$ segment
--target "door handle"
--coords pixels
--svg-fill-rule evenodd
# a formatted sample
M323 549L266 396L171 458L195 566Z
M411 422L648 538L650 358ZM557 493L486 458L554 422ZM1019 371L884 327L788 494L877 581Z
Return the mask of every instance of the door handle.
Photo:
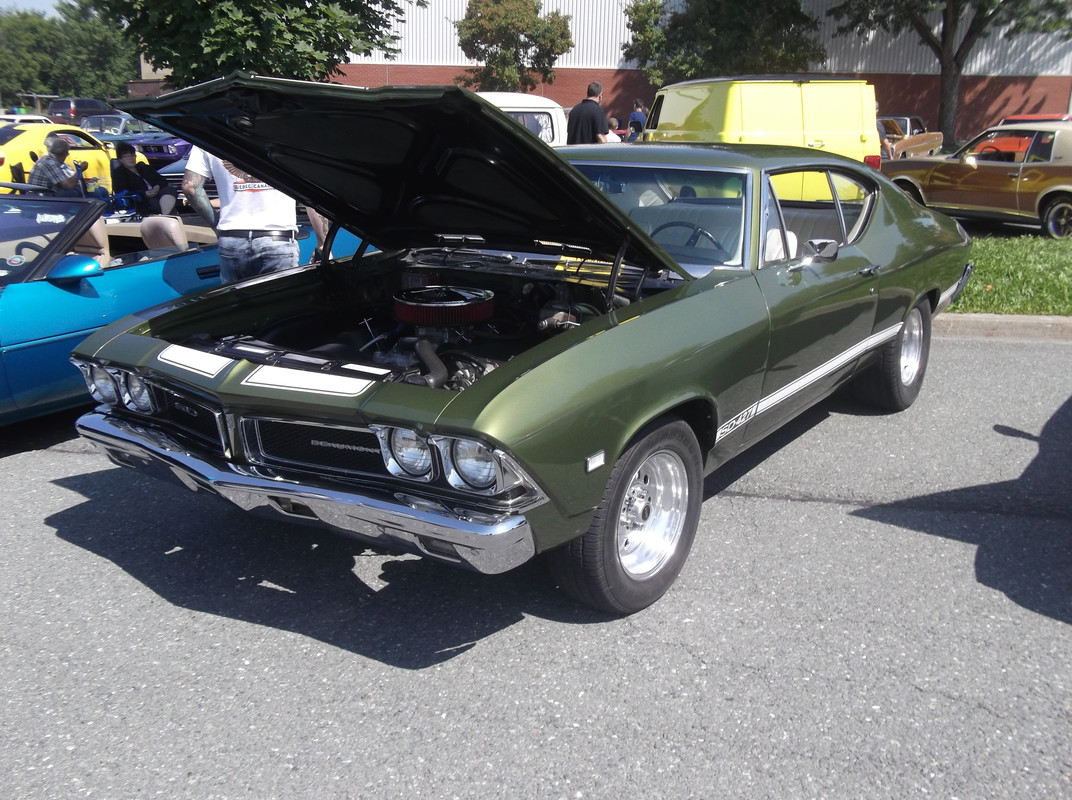
M880 268L880 265L873 264L866 267L864 267L858 270L857 274L861 276L868 277L872 277L876 275Z

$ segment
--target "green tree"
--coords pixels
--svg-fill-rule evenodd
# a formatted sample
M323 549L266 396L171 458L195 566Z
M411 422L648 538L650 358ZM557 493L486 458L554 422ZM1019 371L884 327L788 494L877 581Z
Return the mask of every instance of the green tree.
M162 0L87 0L89 4L121 28L154 68L172 70L165 82L172 87L201 82L240 69L264 75L311 80L324 80L341 73L338 65L349 62L349 53L360 55L380 51L394 56L399 36L393 33L394 25L403 19L404 4L426 5L428 0L335 0L329 3L304 0L182 0L173 3Z
M18 92L95 97L105 99L125 95L125 83L138 75L136 51L115 27L108 24L82 0L57 5L58 16L45 16L40 12L0 12L0 97L6 105L19 104Z
M12 13L0 12L0 96L3 104L9 106L22 104L17 92L55 93L49 81L49 67L55 55L54 47L58 37L56 22L37 12L18 11Z
M58 23L60 45L51 66L51 83L56 89L57 94L107 99L127 96L126 83L140 75L137 50L116 27L106 22L87 0L75 0L75 2L61 2L55 7L61 17Z
M537 0L469 0L464 18L456 23L461 48L466 57L482 63L481 67L466 69L466 75L455 78L455 82L468 87L488 91L530 91L538 87L537 74L542 82L552 83L555 77L553 66L558 57L572 49L574 45L569 26L570 16L556 12L540 17L541 3Z
M1072 2L1068 0L904 0L894 3L871 0L846 0L826 12L839 21L838 33L854 32L867 36L877 29L898 35L908 30L914 31L924 45L934 54L940 65L940 92L939 125L947 142L954 142L960 83L964 67L975 45L984 37L1001 32L1008 38L1027 32L1062 32L1067 37L1072 35Z
M625 10L632 39L622 46L623 55L636 61L651 84L660 86L685 79L722 75L751 74L779 74L804 71L825 61L826 51L816 38L819 22L802 10L799 0L685 0L684 5L663 0L630 0Z

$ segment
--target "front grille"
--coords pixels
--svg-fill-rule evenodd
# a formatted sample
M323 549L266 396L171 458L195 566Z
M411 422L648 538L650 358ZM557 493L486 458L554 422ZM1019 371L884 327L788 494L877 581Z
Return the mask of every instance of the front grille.
M340 475L367 474L384 475L386 472L378 440L372 432L363 428L354 428L262 418L246 418L241 425L250 459L261 464L280 467L295 467Z
M187 435L219 455L225 455L227 451L225 439L222 411L195 397L152 382L150 386L157 410L152 417L157 422L175 431Z

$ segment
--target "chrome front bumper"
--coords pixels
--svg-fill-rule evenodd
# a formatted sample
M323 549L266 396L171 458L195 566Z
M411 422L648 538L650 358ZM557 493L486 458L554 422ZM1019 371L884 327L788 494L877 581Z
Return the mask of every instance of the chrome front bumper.
M502 573L529 560L536 553L531 531L525 516L452 508L428 499L408 496L402 492L372 491L352 492L316 485L306 485L245 470L220 459L214 463L202 455L195 455L166 433L97 411L83 415L76 423L79 433L104 451L112 462L197 491L206 491L230 501L245 511L333 529L392 550L403 550L489 574Z

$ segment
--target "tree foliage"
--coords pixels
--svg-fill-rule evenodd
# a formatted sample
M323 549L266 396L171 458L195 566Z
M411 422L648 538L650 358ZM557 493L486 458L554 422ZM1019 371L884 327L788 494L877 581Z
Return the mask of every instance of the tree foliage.
M58 18L30 11L0 12L0 97L5 105L19 104L18 92L26 92L107 99L126 95L126 82L138 75L137 50L126 41L121 32L101 18L84 0L57 4Z
M428 0L336 0L327 3L304 0L182 0L176 3L159 0L88 0L88 4L120 26L154 68L172 70L165 82L172 87L201 82L240 69L263 75L323 81L341 72L338 65L349 62L349 54L365 55L379 50L393 56L397 51L396 25L402 21L405 3L425 6Z
M755 0L745 3L735 0L686 0L682 3L669 3L664 0L631 0L625 8L632 39L621 47L625 57L636 61L651 84L660 86L686 79L722 75L753 74L780 74L805 71L826 61L825 50L816 37L819 22L802 10L799 0Z
M845 0L826 12L839 21L838 33L854 32L866 37L878 29L896 35L912 30L939 61L941 78L941 95L939 113L939 126L948 142L954 142L960 81L971 52L981 39L995 33L1010 37L1029 32L1063 33L1067 37L1072 36L1072 0L903 0L894 4L877 0Z
M466 70L467 74L454 80L461 85L487 91L532 91L541 82L552 83L555 77L553 66L558 57L572 49L574 45L569 26L570 16L556 12L540 17L541 3L537 0L469 0L464 18L455 23L463 53L472 60L481 62L483 66Z

